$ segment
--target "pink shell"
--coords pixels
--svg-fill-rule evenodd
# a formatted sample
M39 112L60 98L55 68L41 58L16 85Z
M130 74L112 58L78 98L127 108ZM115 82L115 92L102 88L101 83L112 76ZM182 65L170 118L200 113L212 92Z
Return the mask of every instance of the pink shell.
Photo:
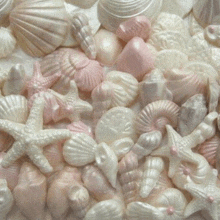
M132 74L136 79L140 81L146 73L150 72L154 67L154 58L143 39L142 39L138 37L134 37L133 39L129 41L118 58L117 63L117 70L124 72L126 72Z
M148 39L151 32L151 24L149 20L146 16L137 16L121 23L118 28L116 32L116 35L123 40L127 42L133 38L134 37L139 37L143 39L143 40L147 40Z
M67 126L67 129L70 130L73 134L78 133L84 133L88 135L93 138L93 135L90 127L85 124L81 121L77 121L79 122L73 122Z

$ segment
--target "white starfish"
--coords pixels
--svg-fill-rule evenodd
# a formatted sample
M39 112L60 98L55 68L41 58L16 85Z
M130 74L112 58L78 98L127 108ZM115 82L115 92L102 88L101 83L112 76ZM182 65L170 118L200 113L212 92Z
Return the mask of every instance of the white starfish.
M22 124L0 119L0 130L4 131L8 133L14 137L15 141L11 149L7 153L3 159L1 164L4 168L10 165L15 161L24 155L27 154L33 162L41 171L46 173L52 171L53 169L46 158L43 154L42 148L47 145L57 141L71 137L70 131L65 129L50 129L42 130L43 126L43 119L44 99L40 97L40 98L35 99L28 118L26 124Z
M194 198L193 199L187 206L184 213L185 217L187 217L196 212L200 210L206 210L212 218L214 220L218 220L218 211L220 203L220 188L216 187L216 182L218 173L217 170L213 169L211 173L207 177L203 184L196 184L192 182L187 184L186 184L184 188L191 193Z

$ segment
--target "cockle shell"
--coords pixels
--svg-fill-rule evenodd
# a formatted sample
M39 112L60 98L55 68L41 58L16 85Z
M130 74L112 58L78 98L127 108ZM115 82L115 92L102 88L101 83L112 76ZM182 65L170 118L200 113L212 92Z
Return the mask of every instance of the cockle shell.
M140 190L140 195L142 198L146 198L150 193L154 187L155 187L160 176L160 174L164 169L164 162L162 158L158 157L147 157L144 166L144 170L143 174L142 179Z
M206 115L207 114L207 110L205 98L202 94L196 94L190 98L183 104L181 105L178 122L178 126L177 129L181 136L185 136L188 135L202 122Z
M115 32L121 22L128 20L130 18L135 17L139 15L146 15L150 20L154 20L156 18L160 11L162 6L162 0L155 1L151 0L100 0L98 6L98 17L101 23L106 29L110 31Z
M2 27L0 27L0 58L2 58L6 57L12 53L15 48L17 40L16 42L16 40L12 33L11 29ZM2 1L5 2L7 1ZM1 7L0 9L1 11Z
M46 178L36 167L29 163L25 162L22 166L20 172L18 185L14 188L13 193L15 200L17 205L25 216L29 219L38 220L38 219L42 219L44 215L44 210L46 203L46 197L47 189Z
M93 134L91 128L85 124L81 121L77 121L79 122L73 122L70 124L68 124L66 128L72 132L73 134L78 133L84 133L92 137L93 139Z
M0 202L1 200L0 207L0 217L2 220L6 220L6 216L11 209L13 205L14 200L11 192L7 186L7 181L4 179L0 179Z
M71 19L71 23L73 30L73 34L80 45L82 49L85 53L90 59L95 59L96 57L97 52L96 49L95 41L92 34L91 28L89 25L88 17L85 14L81 13L76 13Z
M66 2L70 3L77 6L81 8L90 8L94 5L97 0L66 0Z
M14 1L12 0L2 0L0 3L0 24L4 23L4 22L6 18L9 14L13 6ZM1 33L0 35L1 37Z
M25 52L32 56L40 57L52 52L61 44L64 39L67 29L67 21L66 14L64 6L63 1L59 0L53 1L48 0L44 1L38 0L32 1L25 1L20 4L16 6L10 14L10 23L11 27L17 38L19 44Z
M139 135L140 134L141 134L153 131L160 131L163 135L165 132L165 125L170 124L174 127L178 126L177 125L178 116L179 112L179 106L174 103L174 102L167 100L160 100L151 103L146 106L138 115L136 121L136 129Z
M214 44L216 46L220 47L220 36L219 38L220 30L220 26L218 25L209 25L209 26L205 28L204 33L204 37L205 35L206 40L210 41L208 42Z
M106 220L123 220L123 214L124 216L123 207L121 201L113 199L109 200L106 200L98 203L91 208L87 213L84 219L87 220L95 220L99 219Z

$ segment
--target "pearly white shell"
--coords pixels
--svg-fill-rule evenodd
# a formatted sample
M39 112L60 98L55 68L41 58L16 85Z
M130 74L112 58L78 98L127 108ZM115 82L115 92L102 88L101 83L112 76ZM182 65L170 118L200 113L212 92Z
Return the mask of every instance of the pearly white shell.
M208 100L208 106L209 106L208 108L209 112L212 112L217 110L218 102L220 94L220 88L219 84L216 80L210 79L208 81L208 89L207 93L208 97L207 96Z
M97 0L66 0L66 2L70 3L77 6L81 8L87 8L85 9L90 8L95 4L95 3Z

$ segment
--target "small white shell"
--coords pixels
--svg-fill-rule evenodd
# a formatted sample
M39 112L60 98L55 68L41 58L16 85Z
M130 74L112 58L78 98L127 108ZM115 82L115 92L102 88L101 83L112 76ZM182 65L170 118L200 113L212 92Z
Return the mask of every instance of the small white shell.
M15 48L16 44L16 40L12 33L12 31L8 28L0 27L0 58L2 58L6 57L12 53ZM0 10L1 12L1 7Z
M113 200L109 200L103 201L98 203L89 210L86 215L84 219L87 220L99 220L97 219L104 220L123 220L123 209L121 201L111 199Z
M92 138L84 133L77 133L72 135L71 139L67 140L64 145L63 149L63 153L65 161L74 166L82 166L95 161L95 152L97 145L93 138Z
M9 14L13 6L13 0L1 0L0 5L0 24L4 23L4 22L6 18ZM1 37L1 33L0 35Z
M209 25L209 26L205 28L204 33L204 35L207 41L212 44L218 47L220 47L220 40L219 36L220 30L220 26L218 25Z

